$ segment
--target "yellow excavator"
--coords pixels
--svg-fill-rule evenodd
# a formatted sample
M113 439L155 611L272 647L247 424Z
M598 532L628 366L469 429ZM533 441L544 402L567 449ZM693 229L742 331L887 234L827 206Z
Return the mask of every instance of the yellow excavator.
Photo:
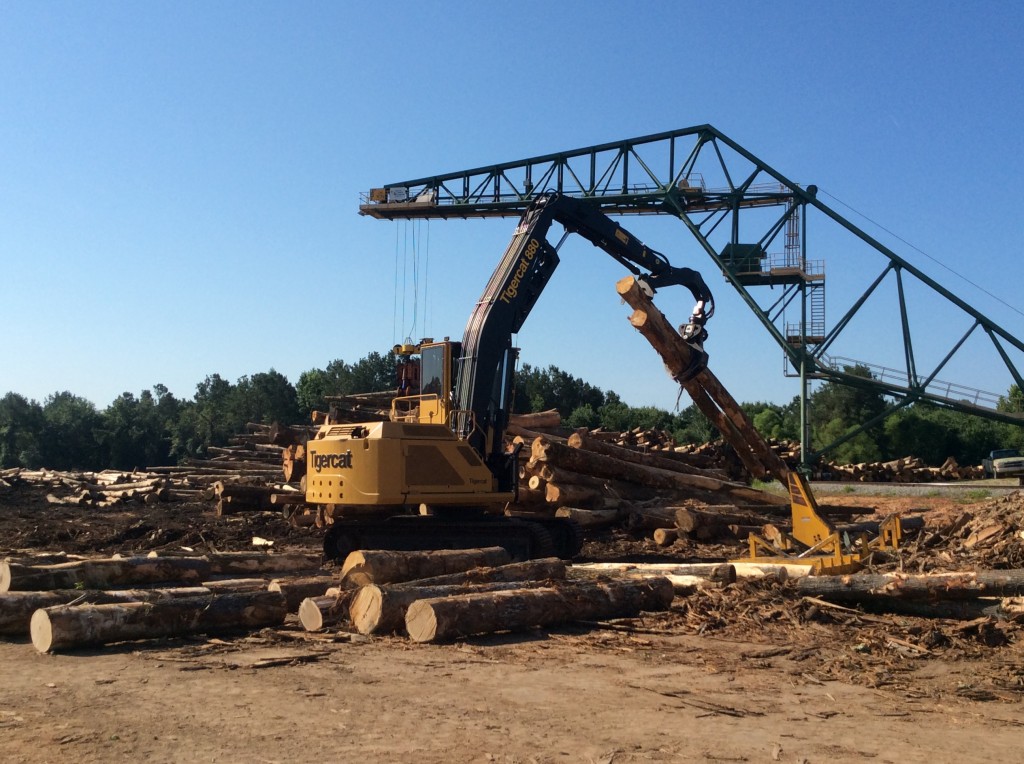
M427 549L501 545L517 558L575 555L582 544L577 527L567 519L527 520L506 517L500 512L516 498L518 482L518 449L505 449L504 435L512 405L514 373L518 350L511 343L559 264L558 248L571 232L583 236L634 273L651 290L674 285L687 286L696 300L686 331L696 371L707 361L701 345L707 335L704 325L714 312L713 297L697 270L672 266L664 255L649 248L595 207L572 197L550 193L537 198L523 214L508 247L472 313L461 342L447 340L396 347L408 393L393 402L390 421L354 424L327 421L307 445L306 502L324 506L334 519L325 536L325 555L336 559L357 548ZM557 221L566 231L556 246L547 240L549 229Z

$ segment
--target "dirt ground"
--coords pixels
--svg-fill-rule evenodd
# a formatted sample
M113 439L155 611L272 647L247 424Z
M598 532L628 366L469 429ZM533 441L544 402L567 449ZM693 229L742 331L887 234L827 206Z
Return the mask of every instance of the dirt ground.
M416 645L399 637L367 638L341 631L307 634L294 623L244 636L126 643L86 652L42 656L27 640L0 642L3 700L0 704L0 760L5 762L98 761L192 762L391 761L442 762L948 762L1017 760L1024 721L1024 642L1014 624L945 621L833 610L801 601L786 584L741 584L676 600L671 611L608 623L472 639L448 645ZM93 554L188 547L200 551L250 548L253 535L275 540L275 549L319 549L319 531L291 529L270 513L214 518L201 504L98 510L49 506L40 495L0 493L0 556L30 549ZM594 538L583 550L587 559L694 560L736 555L739 548L678 546L667 555L649 542L617 532ZM978 508L948 498L835 496L827 502L873 506L884 512L926 508L929 526Z

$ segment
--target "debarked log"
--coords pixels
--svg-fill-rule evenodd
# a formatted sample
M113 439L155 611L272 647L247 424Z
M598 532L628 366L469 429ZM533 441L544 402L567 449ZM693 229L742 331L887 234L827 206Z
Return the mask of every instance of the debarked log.
M613 581L571 584L537 589L472 594L452 597L418 600L409 607L406 616L406 630L413 640L419 642L445 641L469 635L560 624L580 620L601 620L618 617L632 617L643 611L660 611L669 607L674 596L672 583L663 577L635 581Z
M120 641L179 636L200 633L221 633L280 625L288 614L284 596L277 592L254 592L221 594L155 601L96 605L64 605L37 610L30 620L30 631L33 644L40 652L52 652Z

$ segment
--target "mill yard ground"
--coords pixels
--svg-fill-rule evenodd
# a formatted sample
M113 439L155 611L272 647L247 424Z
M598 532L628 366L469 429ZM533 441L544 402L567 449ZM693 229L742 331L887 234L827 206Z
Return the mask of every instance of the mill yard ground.
M0 712L0 757L4 762L193 761L232 762L350 761L485 762L957 762L1018 760L1024 713L1024 636L1015 624L988 620L959 621L865 613L809 603L780 583L740 584L676 599L671 610L633 619L468 639L445 645L416 645L401 637L363 637L338 628L309 634L293 623L240 636L153 640L56 655L39 654L27 639L0 641L4 692ZM275 549L318 551L318 530L292 527L272 512L214 517L208 504L119 505L103 509L48 504L42 491L0 494L0 555L34 550L89 554L167 550L225 551L250 549L254 535L275 540ZM922 508L931 537L963 516L1013 518L1024 514L1024 495L999 498L838 495L828 502L875 506L879 516ZM739 546L684 544L666 550L617 529L591 538L582 551L586 560L721 560L741 553ZM934 554L956 556L965 536L959 531L954 543L933 545Z

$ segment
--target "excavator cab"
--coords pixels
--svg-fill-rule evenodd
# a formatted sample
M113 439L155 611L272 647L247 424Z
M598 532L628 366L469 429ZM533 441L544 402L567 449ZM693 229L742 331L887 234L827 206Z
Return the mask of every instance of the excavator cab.
M428 339L417 345L396 346L395 352L398 357L399 387L401 391L415 391L414 394L396 397L392 403L390 421L450 425L453 408L451 394L454 384L455 364L460 352L461 343L445 340L438 343Z

